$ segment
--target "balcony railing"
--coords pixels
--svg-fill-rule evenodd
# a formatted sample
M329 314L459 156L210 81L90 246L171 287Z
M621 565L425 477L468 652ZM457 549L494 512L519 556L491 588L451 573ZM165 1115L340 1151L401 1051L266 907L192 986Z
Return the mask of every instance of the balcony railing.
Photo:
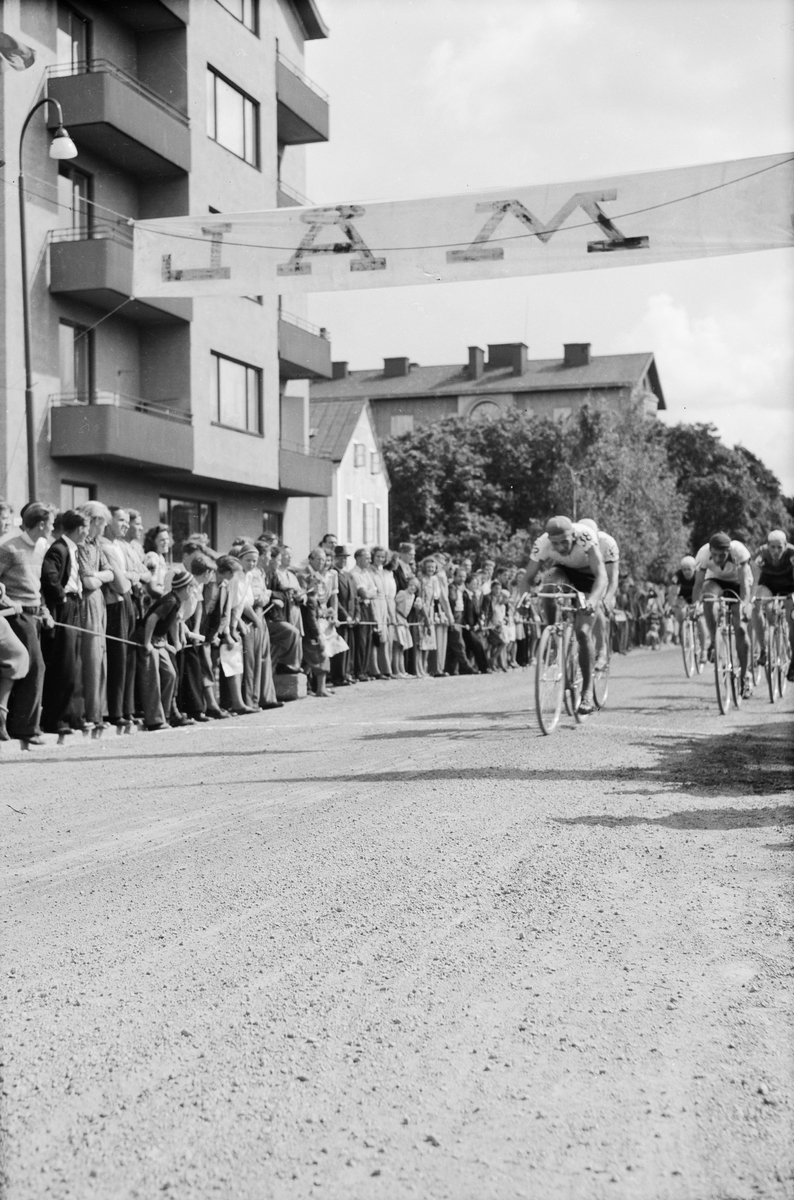
M277 51L277 61L295 76L308 88L321 99L327 103L329 102L329 95L304 73L302 69L288 59L279 51Z
M94 391L90 393L71 392L50 395L49 399L51 407L65 407L102 405L111 406L144 413L182 424L192 425L192 413L176 406L180 401L166 402L153 402L118 392Z
M300 316L279 310L279 319L304 330L314 335L330 341L330 335L328 329L324 327L319 327L311 323Z
M133 75L106 59L91 59L93 60L66 64L55 64L47 68L46 74L50 79L89 74L106 74L120 80L137 93L185 125L189 126L189 120L186 114L154 91L143 84Z
M110 240L126 246L132 246L133 240L133 233L132 226L120 221L90 220L83 224L48 231L48 240L52 243L75 242L93 240Z

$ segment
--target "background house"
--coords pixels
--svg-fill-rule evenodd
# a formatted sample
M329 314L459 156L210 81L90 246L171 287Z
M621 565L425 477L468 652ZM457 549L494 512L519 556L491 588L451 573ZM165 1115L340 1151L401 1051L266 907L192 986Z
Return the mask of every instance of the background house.
M312 452L329 459L334 464L331 496L311 499L311 545L317 545L326 532L334 533L340 541L350 543L354 547L379 545L388 546L389 530L388 500L390 484L383 462L370 406L366 400L327 401L311 405Z
M59 164L48 157L50 133L58 121L52 107L36 113L25 137L26 210L39 498L67 507L91 498L139 507L147 526L164 519L180 538L191 529L204 529L218 546L227 546L234 535L272 528L299 549L308 548L309 497L331 493L331 464L310 456L308 442L308 380L332 375L328 334L308 324L300 298L282 312L276 295L146 302L129 300L133 259L128 220L205 213L209 224L227 212L305 203L305 146L329 137L329 101L303 72L305 42L328 34L314 0L74 0L10 0L0 7L0 28L35 50L35 65L24 71L0 71L0 123L6 158L15 163L22 124L31 107L46 94L59 100L79 157ZM10 202L0 212L0 382L8 402L0 407L0 492L18 508L28 499L18 207Z
M592 356L589 343L566 344L561 359L528 360L525 343L489 345L487 361L480 347L470 347L468 363L462 365L420 366L403 357L386 359L381 369L350 371L346 362L333 363L333 378L311 383L312 408L319 402L368 399L373 412L376 431L381 439L402 433L445 416L482 417L515 408L560 420L568 417L586 402L619 411L633 401L641 401L650 415L666 407L653 353Z

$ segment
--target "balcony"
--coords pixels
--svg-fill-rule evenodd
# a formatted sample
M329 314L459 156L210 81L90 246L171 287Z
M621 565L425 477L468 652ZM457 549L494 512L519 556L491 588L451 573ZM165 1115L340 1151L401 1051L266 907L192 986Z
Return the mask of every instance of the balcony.
M109 312L118 309L124 318L147 324L171 324L181 321L190 321L192 317L192 302L188 299L161 299L147 303L131 299L133 256L131 230L125 224L110 222L93 222L90 227L54 230L49 233L50 252L50 292L71 297Z
M57 458L101 459L103 462L161 468L168 474L181 474L192 471L194 459L192 415L178 406L151 402L117 393L95 392L89 400L73 394L50 396L51 456Z
M314 455L295 444L282 441L279 450L279 489L287 495L295 497L330 496L333 490L333 479L334 465L332 460Z
M329 141L329 107L328 96L303 73L301 69L284 58L281 54L277 54L276 70L277 134L279 142L290 145Z
M48 72L48 94L62 104L65 124L74 142L135 175L149 178L166 177L184 174L190 170L190 134L187 116L134 77L106 60L99 59L89 63L49 67ZM51 129L58 125L57 115L50 106L48 120Z
M332 379L331 346L327 332L292 314L280 313L278 325L279 378L288 379Z

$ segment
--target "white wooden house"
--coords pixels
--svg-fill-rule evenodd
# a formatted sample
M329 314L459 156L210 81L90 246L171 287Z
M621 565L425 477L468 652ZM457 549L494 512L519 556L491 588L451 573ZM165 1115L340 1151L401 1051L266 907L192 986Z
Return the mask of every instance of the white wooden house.
M310 407L311 453L331 460L334 465L332 495L314 498L310 502L311 545L317 545L326 533L334 533L339 541L351 544L354 551L360 547L388 546L389 536L388 506L390 483L382 458L381 449L369 403L366 399L314 401Z

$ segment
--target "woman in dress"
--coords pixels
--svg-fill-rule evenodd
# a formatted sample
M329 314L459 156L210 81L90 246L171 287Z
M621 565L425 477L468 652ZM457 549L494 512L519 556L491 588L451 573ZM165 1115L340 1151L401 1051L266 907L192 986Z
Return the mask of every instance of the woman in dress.
M369 568L376 590L376 595L372 602L373 618L376 623L374 632L378 636L373 641L371 674L379 674L385 678L392 678L392 651L394 612L394 599L396 595L396 587L392 573L385 569L387 553L383 547L375 546L371 552L371 562Z
M145 564L150 573L150 577L146 584L146 588L150 601L156 600L166 592L166 580L171 568L170 559L171 548L173 543L170 528L163 524L158 524L147 531L143 544Z
M77 510L89 524L87 538L77 549L78 566L82 590L79 608L79 624L84 631L81 641L80 653L82 671L84 730L99 738L104 728L104 718L106 711L106 610L102 587L114 581L114 571L99 543L111 514L103 503L91 500Z
M420 561L418 578L419 588L413 609L417 610L421 624L417 668L417 675L425 676L438 674L438 643L436 635L436 623L440 610L441 591L437 575L437 560L432 556L428 556Z
M419 586L417 578L413 576L406 580L405 588L397 591L395 599L396 626L393 648L394 674L399 678L409 678L414 679L418 677L405 671L404 655L406 651L413 654L414 648L411 625L418 619L414 614L414 605Z

